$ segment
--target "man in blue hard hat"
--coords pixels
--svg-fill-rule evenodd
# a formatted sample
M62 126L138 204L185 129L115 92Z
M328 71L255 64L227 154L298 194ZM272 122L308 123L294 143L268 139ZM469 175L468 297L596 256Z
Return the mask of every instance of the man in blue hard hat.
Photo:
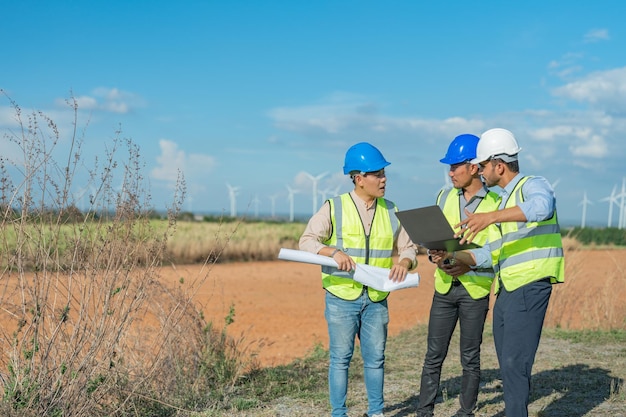
M389 164L377 148L366 142L360 142L349 148L345 156L343 172L351 177L354 187L352 191L332 198L324 202L319 211L311 217L299 242L299 249L333 258L339 267L322 267L322 285L325 290L325 317L328 325L330 362L328 375L331 411L331 417L347 417L347 405L348 371L354 350L355 338L359 336L364 369L364 377L368 400L368 411L364 417L382 417L384 405L383 395L385 351L389 318L387 303L388 293L364 286L351 278L349 273L358 263L390 268L389 279L401 283L409 271L417 266L416 247L400 224L394 213L397 209L394 203L384 198L386 187L385 167ZM399 252L398 261L394 263L393 252L395 248Z
M480 381L480 351L485 320L489 307L489 297L494 275L493 268L475 269L454 259L449 263L440 262L435 272L435 290L431 307L428 327L427 350L422 371L417 417L432 417L440 383L441 369L447 354L451 338L458 321L460 326L460 359L462 367L461 391L459 397L460 407L455 416L474 416ZM498 209L497 195L489 190L481 181L478 165L470 163L475 157L479 137L469 134L464 134L456 137L450 144L445 157L439 161L449 165L449 174L453 187L441 191L437 198L437 203L441 208L450 225L456 225L467 217L466 210L472 213L488 212ZM487 238L487 230L477 236L475 243L482 244Z

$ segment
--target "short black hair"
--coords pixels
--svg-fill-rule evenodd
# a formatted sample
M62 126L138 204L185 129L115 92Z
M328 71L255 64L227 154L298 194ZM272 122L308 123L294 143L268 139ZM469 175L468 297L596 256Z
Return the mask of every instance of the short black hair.
M519 161L517 160L509 162L506 162L501 159L497 158L495 158L490 161L497 163L501 163L506 164L510 171L517 173L519 172Z
M354 170L349 172L349 175L353 183L354 185L355 183L355 176L361 174L361 171L358 170Z

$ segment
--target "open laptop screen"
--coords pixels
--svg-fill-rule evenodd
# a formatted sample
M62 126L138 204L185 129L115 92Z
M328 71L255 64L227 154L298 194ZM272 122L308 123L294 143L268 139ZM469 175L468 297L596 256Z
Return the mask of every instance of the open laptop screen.
M480 246L473 243L459 244L460 239L454 237L454 232L444 215L441 209L438 205L437 205L401 211L395 213L403 227L404 227L413 242L429 249L440 250L445 250L449 252L468 249L476 248Z

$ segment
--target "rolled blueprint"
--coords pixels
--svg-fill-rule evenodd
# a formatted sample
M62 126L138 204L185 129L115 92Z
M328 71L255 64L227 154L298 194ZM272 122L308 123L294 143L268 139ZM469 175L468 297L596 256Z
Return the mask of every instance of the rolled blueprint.
M352 278L360 283L381 291L391 291L406 288L419 286L420 275L416 272L407 274L406 279L402 282L394 282L389 279L389 269L363 264L357 264ZM278 259L325 266L336 267L338 266L333 258L304 251L282 248L279 251Z

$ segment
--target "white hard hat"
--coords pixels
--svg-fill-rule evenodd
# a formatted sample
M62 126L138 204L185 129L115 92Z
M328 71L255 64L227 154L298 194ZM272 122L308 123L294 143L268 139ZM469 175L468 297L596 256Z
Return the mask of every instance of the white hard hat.
M521 150L512 132L502 128L494 128L484 132L480 137L476 151L476 158L469 162L473 164L477 164L481 162L489 160L493 157L502 156L506 163L517 159L517 155Z

